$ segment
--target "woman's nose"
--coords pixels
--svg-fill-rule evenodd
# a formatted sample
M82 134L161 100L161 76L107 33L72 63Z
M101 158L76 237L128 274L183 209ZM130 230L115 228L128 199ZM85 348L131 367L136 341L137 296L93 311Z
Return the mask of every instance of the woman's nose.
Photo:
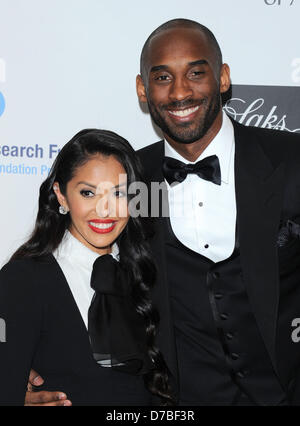
M97 202L96 207L96 211L98 216L102 218L105 218L109 216L109 205L108 198L104 196Z

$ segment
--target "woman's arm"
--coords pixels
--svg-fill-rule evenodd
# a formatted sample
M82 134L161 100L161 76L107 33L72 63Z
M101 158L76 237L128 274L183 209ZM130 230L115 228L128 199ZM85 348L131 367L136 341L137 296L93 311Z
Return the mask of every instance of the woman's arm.
M43 303L41 299L41 292L42 282L38 283L36 271L37 266L34 261L25 259L11 262L4 267L0 272L0 316L5 329L5 338L0 344L0 405L24 405L25 396L29 374L32 362L38 343L43 320Z

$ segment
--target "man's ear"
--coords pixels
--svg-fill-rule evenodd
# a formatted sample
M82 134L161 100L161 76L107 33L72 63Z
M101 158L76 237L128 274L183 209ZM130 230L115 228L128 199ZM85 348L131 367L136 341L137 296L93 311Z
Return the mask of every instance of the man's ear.
M138 97L141 103L145 103L147 102L147 98L146 91L143 80L142 79L141 75L138 75L136 78L136 89Z
M226 93L229 89L231 84L230 73L230 69L228 65L229 64L223 64L221 69L220 78L220 92L222 93Z
M53 190L56 196L58 201L61 206L65 207L66 210L69 210L68 204L65 196L61 193L59 183L57 182L56 181L53 185Z

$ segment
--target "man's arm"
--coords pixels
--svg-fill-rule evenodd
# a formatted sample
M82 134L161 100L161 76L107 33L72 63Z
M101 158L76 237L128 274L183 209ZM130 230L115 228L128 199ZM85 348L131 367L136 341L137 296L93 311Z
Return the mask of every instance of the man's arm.
M67 395L62 392L56 391L58 392L52 392L42 391L40 392L34 391L35 388L42 385L44 382L43 378L37 373L32 369L30 373L29 379L25 401L25 406L72 406L71 401L67 399Z

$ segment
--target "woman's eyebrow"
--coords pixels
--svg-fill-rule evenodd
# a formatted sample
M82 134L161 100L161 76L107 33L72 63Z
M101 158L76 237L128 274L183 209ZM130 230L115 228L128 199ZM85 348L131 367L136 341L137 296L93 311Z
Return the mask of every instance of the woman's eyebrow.
M78 182L76 186L83 185L88 186L94 189L98 189L96 188L100 185L96 186L84 181L79 181L81 182ZM119 188L125 186L126 186L127 182L126 182L119 184L113 187L115 188Z
M113 187L115 188L119 188L125 186L126 186L127 182L126 182L119 184Z
M89 186L90 187L94 189L98 188L96 186L84 181L80 181L76 186L78 186L82 184L83 185Z

